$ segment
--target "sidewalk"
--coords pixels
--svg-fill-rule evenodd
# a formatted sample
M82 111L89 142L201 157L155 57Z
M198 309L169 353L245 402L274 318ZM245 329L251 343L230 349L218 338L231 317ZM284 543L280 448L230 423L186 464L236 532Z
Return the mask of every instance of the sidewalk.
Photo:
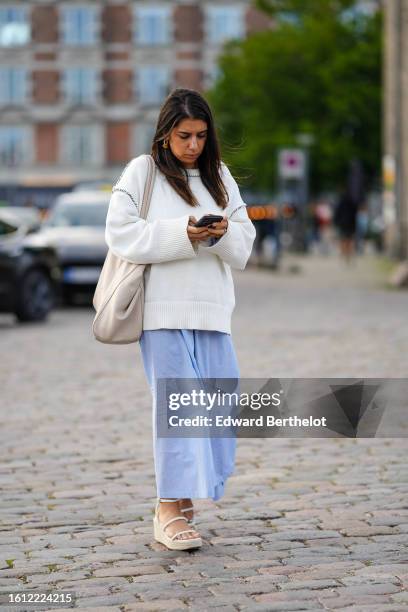
M228 482L225 497L215 503L210 500L197 500L197 525L205 541L202 549L191 553L169 551L152 539L152 520L155 494L151 440L151 407L138 346L111 347L98 344L91 335L92 310L85 308L57 310L45 326L15 326L8 318L1 318L3 371L0 486L2 490L0 513L0 591L38 589L75 591L78 609L123 612L142 610L299 610L406 611L408 606L408 514L407 439L239 439L236 472ZM386 268L371 258L360 259L353 271L333 257L323 260L316 257L286 259L280 272L249 267L243 272L234 272L237 303L232 332L243 377L404 377L408 370L408 293L385 288ZM289 269L295 264L302 269L296 274Z

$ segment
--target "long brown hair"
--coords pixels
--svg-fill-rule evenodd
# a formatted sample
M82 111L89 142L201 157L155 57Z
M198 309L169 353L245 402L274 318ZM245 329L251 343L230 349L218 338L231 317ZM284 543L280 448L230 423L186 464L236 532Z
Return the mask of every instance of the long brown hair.
M221 164L220 149L211 110L208 104L201 94L194 90L182 88L176 88L166 98L161 108L152 144L151 154L159 170L163 173L174 190L190 205L194 207L199 205L190 188L188 181L188 177L185 167L172 152L170 148L163 148L163 141L169 139L171 131L184 119L199 119L205 121L207 125L207 138L202 152L198 159L198 165L202 182L216 202L222 209L226 208L228 201L228 195L221 177Z

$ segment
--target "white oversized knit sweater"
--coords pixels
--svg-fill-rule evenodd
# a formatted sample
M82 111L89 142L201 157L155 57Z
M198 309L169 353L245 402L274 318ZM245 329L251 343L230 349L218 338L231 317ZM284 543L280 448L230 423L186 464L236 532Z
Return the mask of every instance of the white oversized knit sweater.
M126 167L112 191L107 217L105 236L107 244L116 255L130 262L152 264L145 269L145 302L143 322L143 331L161 328L215 330L231 334L231 316L235 306L235 297L231 267L243 270L250 255L255 236L255 229L248 215L237 184L226 165L222 163L222 177L229 195L228 207L223 210L218 206L202 182L199 169L187 169L191 189L200 205L194 208L185 202L169 184L164 174L157 169L150 206L146 221L139 217L148 166L147 155L140 155L132 160ZM207 213L226 215L229 219L228 230L224 236L192 245L187 233L187 227L190 214L198 218Z

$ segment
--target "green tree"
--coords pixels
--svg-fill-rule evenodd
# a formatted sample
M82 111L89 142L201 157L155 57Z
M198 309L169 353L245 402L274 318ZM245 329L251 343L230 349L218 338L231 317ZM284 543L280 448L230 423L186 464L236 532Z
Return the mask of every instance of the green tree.
M311 154L312 186L315 191L333 187L345 179L349 161L354 157L361 159L369 180L373 181L379 176L381 153L381 13L370 16L354 16L348 12L353 3L347 0L263 0L258 4L277 18L273 29L254 34L242 41L228 42L219 60L220 74L213 89L206 93L215 112L225 158L249 186L268 190L276 187L277 148L296 145L298 133L311 133L314 138Z

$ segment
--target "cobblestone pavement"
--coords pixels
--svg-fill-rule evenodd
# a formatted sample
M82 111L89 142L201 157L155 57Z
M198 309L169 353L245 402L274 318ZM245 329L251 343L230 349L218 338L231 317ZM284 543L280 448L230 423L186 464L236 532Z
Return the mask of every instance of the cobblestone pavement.
M74 591L81 611L191 610L301 610L406 611L408 607L408 515L407 440L400 438L350 439L239 439L235 474L229 479L225 496L220 501L196 500L197 522L204 541L202 549L190 553L169 551L152 539L152 521L155 491L151 442L151 404L138 346L109 347L96 342L91 335L92 310L84 307L57 310L46 325L15 326L12 317L1 316L2 384L0 559L0 591L38 589ZM242 377L405 377L408 370L408 292L386 289L384 264L367 258L348 268L334 256L325 259L287 260L279 273L251 268L235 274L237 301L233 331Z

